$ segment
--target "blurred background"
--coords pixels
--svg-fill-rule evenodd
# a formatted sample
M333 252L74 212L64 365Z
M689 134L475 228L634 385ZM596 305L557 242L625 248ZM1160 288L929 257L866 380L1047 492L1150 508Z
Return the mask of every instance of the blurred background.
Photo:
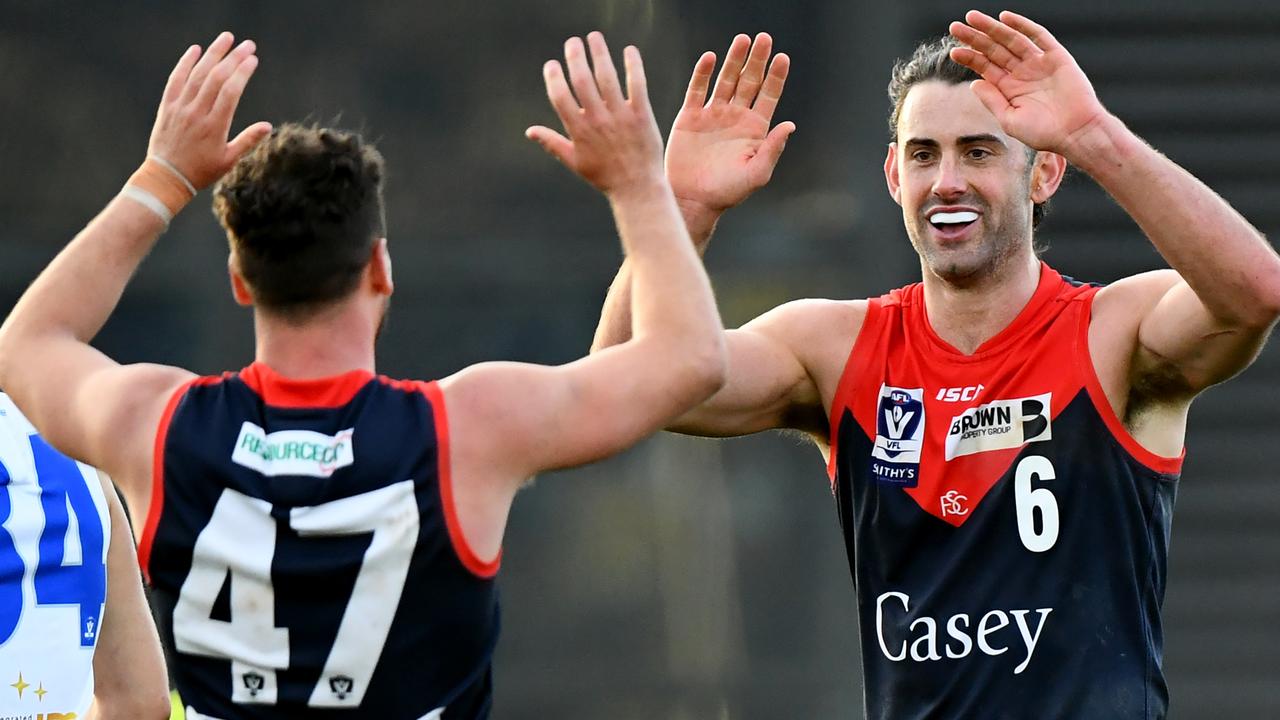
M768 30L794 65L777 117L799 124L771 184L722 221L707 260L726 322L733 327L790 298L863 298L918 279L919 267L883 181L889 68L922 38L937 36L968 7L954 2L768 2L764 0L559 0L409 3L268 2L0 2L0 308L7 310L27 283L114 193L141 160L163 82L181 50L227 29L258 41L261 66L242 104L237 128L256 120L312 120L360 129L377 140L389 163L388 216L398 283L390 325L380 344L380 372L431 379L488 358L560 363L584 354L620 254L606 202L521 136L527 124L553 122L539 70L569 36L601 28L616 51L632 42L643 51L658 123L670 126L695 59L707 48L721 54L734 33ZM506 626L496 662L496 718L859 718L862 705L853 591L821 456L803 441L772 434L724 442L661 435L602 465L542 477L515 502L501 576ZM1273 343L1245 375L1199 400L1192 413L1184 480L1178 495L1166 609L1166 668L1175 718L1276 717L1280 709L1280 355ZM1089 72L1103 101L1141 135L1217 189L1266 233L1280 228L1280 4L1238 1L1060 2L1029 0L1010 4L1047 25ZM252 321L227 292L225 244L204 195L173 223L96 344L119 359L176 363L206 373L241 367L252 359ZM1049 263L1077 278L1106 282L1163 264L1137 229L1086 176L1072 176L1041 229Z

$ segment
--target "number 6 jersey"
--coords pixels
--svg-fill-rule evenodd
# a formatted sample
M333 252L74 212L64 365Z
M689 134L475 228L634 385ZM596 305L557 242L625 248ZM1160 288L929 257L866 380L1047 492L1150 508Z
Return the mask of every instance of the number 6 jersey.
M1164 718L1168 699L1162 672L1162 606L1171 515L1181 459L1155 456L1132 439L1114 413L1093 370L1088 347L1089 308L1098 288L1074 284L1043 265L1037 290L1013 323L967 356L935 336L927 321L922 285L916 284L872 300L832 403L830 471L858 598L867 717L873 720L943 718L1134 720Z
M195 380L175 393L157 431L153 501L140 546L140 558L151 582L178 689L191 717L234 719L308 717L466 720L487 717L491 700L491 656L498 636L497 561L482 563L468 550L453 513L448 458L448 428L443 398L435 383L393 381L361 370L317 380L291 380L257 362L239 373Z

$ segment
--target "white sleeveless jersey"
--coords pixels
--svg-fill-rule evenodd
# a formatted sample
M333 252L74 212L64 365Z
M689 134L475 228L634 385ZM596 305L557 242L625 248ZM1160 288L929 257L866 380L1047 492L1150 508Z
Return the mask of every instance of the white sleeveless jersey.
M68 720L85 717L93 695L92 661L104 607L106 584L106 558L110 536L110 516L96 471L51 449L6 395L0 392L0 720Z

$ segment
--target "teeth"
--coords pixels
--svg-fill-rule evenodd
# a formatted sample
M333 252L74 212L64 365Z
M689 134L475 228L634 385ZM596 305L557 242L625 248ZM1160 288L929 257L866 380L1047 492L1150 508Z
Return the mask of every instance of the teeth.
M971 211L963 211L959 212L939 212L930 217L930 222L934 224L945 224L968 223L978 220L978 214Z

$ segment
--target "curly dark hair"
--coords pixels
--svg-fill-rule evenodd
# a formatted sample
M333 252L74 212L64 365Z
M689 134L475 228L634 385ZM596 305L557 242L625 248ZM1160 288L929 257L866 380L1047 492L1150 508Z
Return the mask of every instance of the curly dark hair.
M356 133L291 123L280 126L235 164L215 187L213 209L235 252L238 268L259 307L294 320L302 320L353 291L378 239L386 235L382 190L385 162L377 149Z
M919 44L909 59L899 59L894 65L888 87L888 93L892 108L889 118L891 140L897 142L897 128L902 108L909 90L915 85L929 81L940 81L955 85L980 79L980 75L971 69L950 59L950 49L964 46L949 35L936 40L926 41ZM1048 202L1033 204L1032 223L1033 228L1038 227L1048 211ZM1028 163L1034 162L1035 150L1028 148Z

